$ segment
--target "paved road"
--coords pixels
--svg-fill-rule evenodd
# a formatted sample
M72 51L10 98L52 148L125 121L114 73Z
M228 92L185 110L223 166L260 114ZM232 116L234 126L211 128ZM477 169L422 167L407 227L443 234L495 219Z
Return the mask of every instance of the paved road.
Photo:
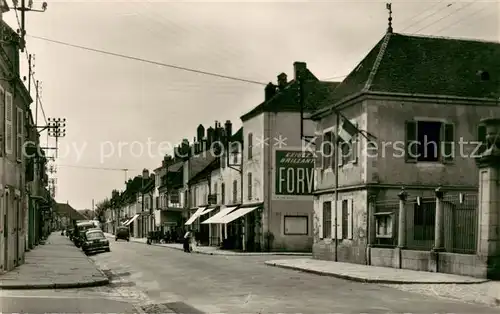
M177 312L194 313L194 308L205 313L368 313L406 312L421 313L451 312L456 313L499 313L491 308L445 300L371 284L364 284L272 267L266 266L261 263L271 257L259 256L215 256L196 254L188 254L177 250L129 242L112 242L111 253L98 255L92 258L113 277L114 286L100 289L102 293L111 293L111 290L121 291L122 296L129 295L129 303L166 303L169 308Z

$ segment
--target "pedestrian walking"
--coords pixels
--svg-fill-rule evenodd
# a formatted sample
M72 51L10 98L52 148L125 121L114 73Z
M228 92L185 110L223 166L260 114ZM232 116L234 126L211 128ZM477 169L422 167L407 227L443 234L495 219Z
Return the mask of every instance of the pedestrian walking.
M185 233L184 238L184 242L183 246L184 248L184 252L190 253L191 252L191 248L192 232L189 230Z

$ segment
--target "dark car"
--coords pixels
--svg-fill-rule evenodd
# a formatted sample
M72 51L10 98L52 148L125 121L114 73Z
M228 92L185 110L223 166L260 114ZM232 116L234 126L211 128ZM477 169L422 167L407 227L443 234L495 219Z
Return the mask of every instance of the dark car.
M92 229L85 232L84 238L82 244L82 249L84 253L88 255L93 253L102 252L110 252L109 242L102 231L98 229Z
M128 241L130 240L130 232L128 227L124 226L121 226L117 228L115 236L115 241L118 241L118 239L122 239Z
M85 233L87 230L96 228L95 224L90 221L87 221L83 222L77 223L76 227L74 231L73 240L76 246L79 247L81 246L84 239Z

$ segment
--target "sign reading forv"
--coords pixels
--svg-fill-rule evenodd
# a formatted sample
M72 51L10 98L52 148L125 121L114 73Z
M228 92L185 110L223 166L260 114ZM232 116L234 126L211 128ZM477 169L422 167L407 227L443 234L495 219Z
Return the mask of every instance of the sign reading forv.
M287 195L295 196L302 195L308 195L312 194L314 181L314 166L315 158L312 152L302 151L276 150L275 159L275 194L284 196Z

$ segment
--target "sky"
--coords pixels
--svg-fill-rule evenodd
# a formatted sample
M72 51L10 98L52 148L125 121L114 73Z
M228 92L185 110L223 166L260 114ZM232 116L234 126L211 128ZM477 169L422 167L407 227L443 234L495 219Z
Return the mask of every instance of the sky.
M177 66L235 77L263 83L276 82L278 73L284 72L293 78L293 61L303 61L318 78L326 80L342 80L381 38L386 31L388 13L384 2L376 1L222 1L55 1L49 1L47 11L43 13L31 12L26 13L27 51L35 56L35 78L41 82L41 103L46 117L66 118L66 137L59 139L59 153L55 163L58 172L50 176L57 179L56 198L59 202L68 202L76 209L92 208L92 199L96 203L110 196L113 189L123 189L126 177L131 178L147 168L151 171L160 166L165 153L184 138L192 141L198 125L213 126L215 121L232 120L234 131L242 125L239 117L264 100L264 85L230 80L90 51L49 41L57 41ZM500 1L450 2L437 1L392 1L394 32L499 41L499 23ZM19 28L15 12L11 9L3 18L15 29ZM28 76L27 62L23 56L22 75ZM38 109L38 125L44 125L43 113ZM55 140L50 138L46 146L55 147ZM34 2L34 9L41 8L41 2Z

